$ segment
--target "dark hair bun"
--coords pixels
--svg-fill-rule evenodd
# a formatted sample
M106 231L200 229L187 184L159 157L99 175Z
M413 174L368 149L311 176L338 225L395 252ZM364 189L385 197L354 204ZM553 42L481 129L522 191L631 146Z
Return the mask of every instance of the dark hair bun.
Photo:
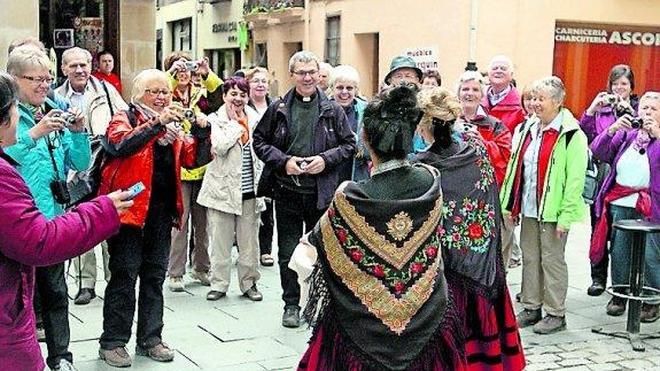
M0 72L0 124L5 123L9 118L9 111L12 106L18 99L17 87L14 78L8 74L4 72Z
M412 150L412 137L421 113L417 105L416 88L406 85L398 85L387 88L380 92L365 109L363 122L365 131L370 145L383 160L391 158L402 158Z

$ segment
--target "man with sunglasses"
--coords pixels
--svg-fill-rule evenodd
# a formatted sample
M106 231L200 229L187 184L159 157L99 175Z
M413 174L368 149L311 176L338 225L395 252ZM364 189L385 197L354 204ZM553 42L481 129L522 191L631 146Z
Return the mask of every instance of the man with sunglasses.
M86 128L93 138L103 136L114 112L129 108L113 85L100 80L91 75L92 57L89 51L78 47L74 47L64 51L62 55L62 71L67 78L61 86L54 91L67 99L72 107L77 108L85 118ZM95 250L93 249L77 258L73 259L75 272L80 288L74 300L75 305L88 305L92 299L96 297L95 290L97 268ZM101 245L102 250L105 281L109 280L107 245L104 241ZM82 176L83 173L77 173L72 176Z
M328 206L338 185L340 163L351 161L356 151L355 137L350 128L344 111L339 104L330 100L317 85L319 78L319 60L312 52L301 51L294 54L289 61L289 71L295 86L282 98L271 103L254 131L254 148L257 155L265 164L258 188L258 196L266 196L274 199L277 219L278 247L278 261L285 305L282 320L282 326L294 328L300 326L300 289L295 272L287 267L294 249L303 233L311 230Z

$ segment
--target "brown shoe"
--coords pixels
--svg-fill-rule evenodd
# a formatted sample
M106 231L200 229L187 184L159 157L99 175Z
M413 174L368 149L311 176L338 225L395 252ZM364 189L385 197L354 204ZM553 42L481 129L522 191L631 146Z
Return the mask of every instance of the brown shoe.
M550 315L546 315L546 317L542 320L535 324L533 328L533 332L540 334L549 334L557 332L566 329L566 324L565 317L562 317Z
M161 362L169 362L173 360L175 355L173 350L168 347L165 343L162 342L152 347L147 349L143 348L138 345L136 347L136 355L146 356L156 361Z
M641 310L640 321L645 323L649 323L654 322L660 318L659 304L648 304L644 303Z
M519 328L527 327L535 324L541 320L542 316L541 309L533 310L524 309L523 311L519 312L516 317L517 323Z
M613 296L606 306L606 313L611 316L621 316L625 312L626 308L627 301L626 299Z
M104 360L110 366L123 368L126 367L130 367L132 363L132 360L125 347L118 347L111 349L107 350L102 348L99 349L99 355L100 359Z

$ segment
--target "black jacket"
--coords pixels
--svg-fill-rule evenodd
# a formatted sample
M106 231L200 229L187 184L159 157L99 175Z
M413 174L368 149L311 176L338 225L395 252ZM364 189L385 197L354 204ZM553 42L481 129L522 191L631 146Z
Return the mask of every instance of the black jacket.
M325 170L315 176L318 197L317 202L317 209L326 209L333 197L334 192L338 185L338 165L345 161L349 161L354 157L356 150L356 144L355 137L350 128L343 108L335 102L331 101L321 90L317 89L319 100L319 116L314 133L313 153L322 157L326 164ZM255 152L265 165L258 187L258 196L265 196L277 199L277 185L275 177L276 171L284 175L286 163L291 156L285 152L290 119L290 111L294 97L294 87L283 98L275 100L271 103L256 127L253 136L253 144Z

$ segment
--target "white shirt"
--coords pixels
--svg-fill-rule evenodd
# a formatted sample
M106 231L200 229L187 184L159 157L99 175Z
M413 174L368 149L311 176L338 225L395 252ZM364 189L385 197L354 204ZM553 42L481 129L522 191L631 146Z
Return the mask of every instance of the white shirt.
M563 112L557 115L550 124L540 131L540 121L535 121L530 128L531 141L526 151L523 156L523 189L521 210L524 217L534 218L538 218L538 204L537 193L538 171L538 165L539 153L542 141L542 136L543 132L553 129L560 132L561 127Z
M508 94L511 90L511 85L510 85L502 91L496 94L492 88L492 86L487 92L487 97L492 107L493 106L494 106L501 102Z
M635 188L648 188L650 185L650 165L647 150L642 155L631 144L622 155L616 165L616 176L615 180L617 184L628 187ZM612 205L635 208L640 193L635 193L611 202Z

